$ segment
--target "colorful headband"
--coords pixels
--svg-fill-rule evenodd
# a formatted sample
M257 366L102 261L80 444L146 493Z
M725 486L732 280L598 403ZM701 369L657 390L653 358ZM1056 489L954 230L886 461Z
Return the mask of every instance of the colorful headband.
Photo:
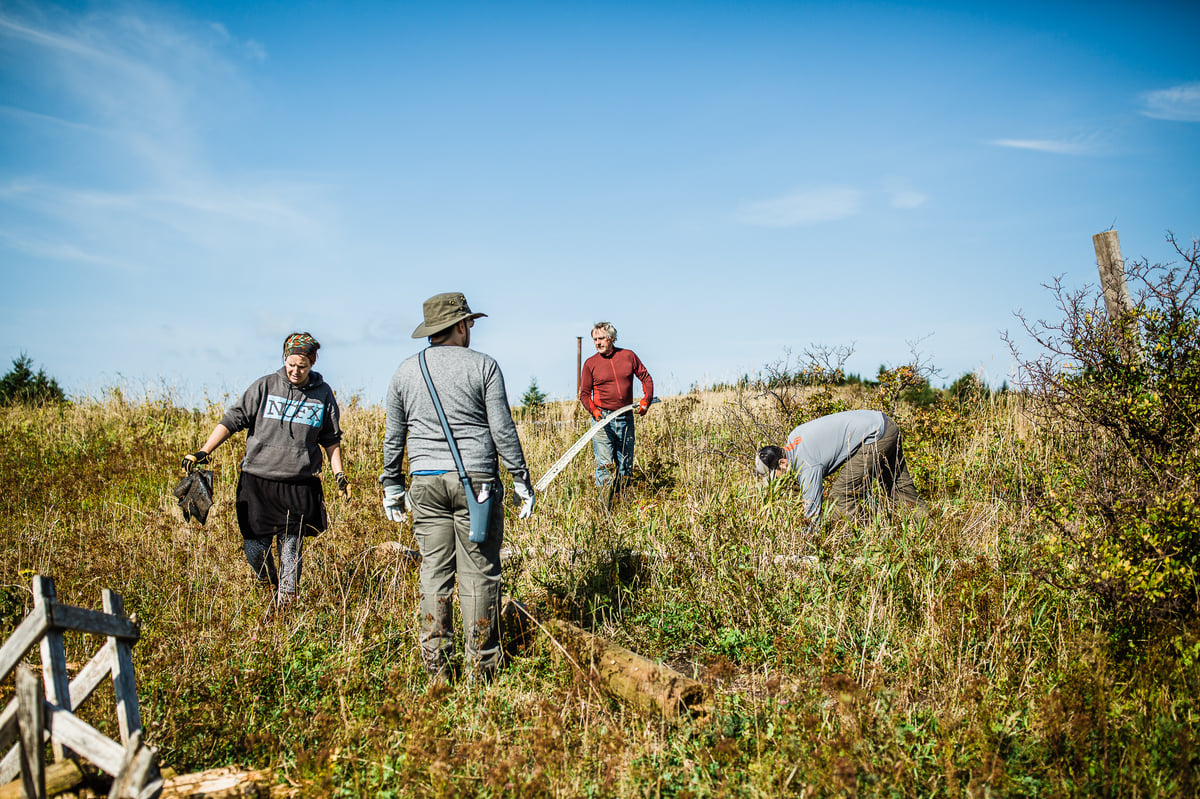
M320 346L318 342L308 333L296 333L289 336L285 341L283 351L284 358L292 354L298 354L303 355L308 358L311 362L315 362L318 350Z

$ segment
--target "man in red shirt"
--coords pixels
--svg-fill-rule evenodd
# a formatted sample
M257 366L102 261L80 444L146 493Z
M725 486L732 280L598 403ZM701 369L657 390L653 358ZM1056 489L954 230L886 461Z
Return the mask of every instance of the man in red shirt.
M639 406L635 410L638 415L645 415L653 398L653 381L649 372L633 351L615 347L618 332L609 322L597 322L592 329L591 334L597 353L584 362L580 376L579 399L594 419L598 420L633 402L633 381L635 377L641 381L643 393ZM627 478L631 473L635 441L633 410L612 421L593 438L593 448L596 460L596 484L602 487L612 481L614 470L618 477Z

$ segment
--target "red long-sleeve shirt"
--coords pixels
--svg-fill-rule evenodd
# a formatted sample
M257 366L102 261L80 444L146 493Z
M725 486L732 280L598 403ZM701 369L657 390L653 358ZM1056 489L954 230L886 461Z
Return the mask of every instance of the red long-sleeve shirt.
M635 377L641 381L644 398L648 403L653 397L653 381L649 372L634 351L614 347L612 354L606 357L598 353L587 359L582 366L579 391L579 400L594 417L597 409L614 410L633 402L633 381Z

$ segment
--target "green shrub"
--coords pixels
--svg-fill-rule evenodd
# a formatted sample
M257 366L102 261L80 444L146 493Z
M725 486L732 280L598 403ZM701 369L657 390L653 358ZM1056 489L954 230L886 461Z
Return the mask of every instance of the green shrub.
M1101 291L1093 286L1070 292L1057 280L1050 286L1063 313L1062 322L1024 324L1043 352L1033 360L1019 360L1023 385L1037 401L1034 411L1059 431L1062 445L1061 463L1046 480L1039 504L1056 530L1041 549L1047 574L1060 583L1081 588L1099 599L1118 638L1130 643L1143 637L1154 623L1198 618L1197 573L1200 568L1200 359L1200 248L1195 241L1186 252L1171 236L1168 240L1183 259L1182 265L1135 262L1126 267L1135 307L1118 320L1108 319Z
M947 392L951 398L961 403L973 403L987 398L991 395L991 391L978 375L972 372L966 372L952 383Z

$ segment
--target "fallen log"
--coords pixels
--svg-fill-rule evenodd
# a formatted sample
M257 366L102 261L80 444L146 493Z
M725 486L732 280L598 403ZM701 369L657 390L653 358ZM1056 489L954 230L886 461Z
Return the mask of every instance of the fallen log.
M72 790L83 781L84 776L79 767L74 761L66 759L46 765L44 773L46 796L52 796ZM0 799L22 799L25 795L20 778L4 785L0 786Z
M662 664L649 660L634 652L561 620L549 620L542 625L571 657L577 666L596 679L602 690L644 712L660 715L665 719L674 720L686 715L699 716L707 712L707 690L704 685Z
M235 766L221 768L179 776L165 781L160 799L231 799L235 797L245 797L249 799L267 799L271 797L284 797L294 795L295 791L289 787L276 784L270 771L256 770L245 770Z
M71 790L82 782L84 777L79 767L74 761L67 759L47 765L45 771L46 796L53 796ZM22 781L18 779L0 787L0 799L21 799L25 795L22 786Z

